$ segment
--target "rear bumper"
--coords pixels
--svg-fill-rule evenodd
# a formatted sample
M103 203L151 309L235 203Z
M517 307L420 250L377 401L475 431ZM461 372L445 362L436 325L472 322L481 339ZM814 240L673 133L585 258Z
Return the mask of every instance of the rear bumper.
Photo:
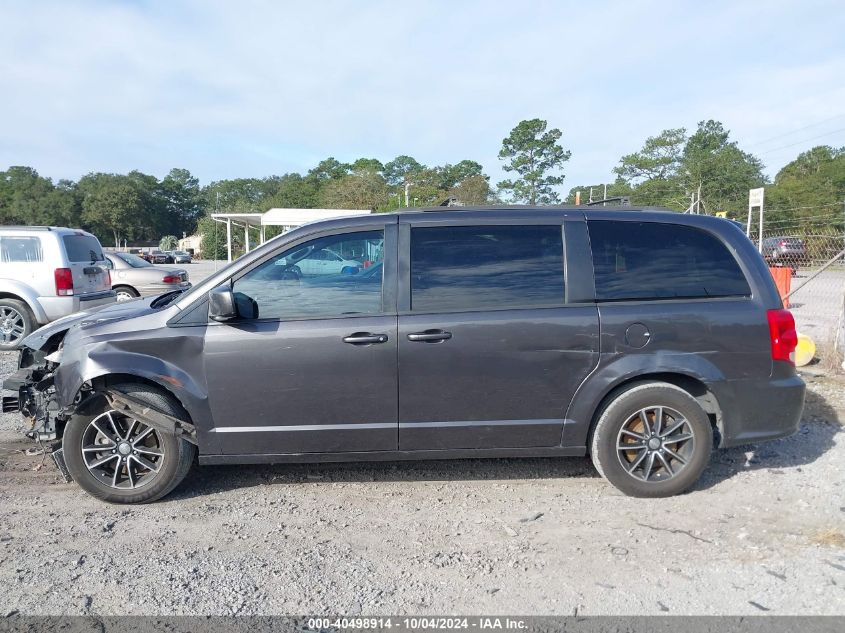
M47 322L51 322L58 319L75 313L104 305L110 304L116 302L116 293L110 290L104 292L73 296L61 297L40 297L39 301L42 305L47 318Z
M720 424L722 436L720 447L727 447L773 440L789 436L798 431L803 407L806 387L800 376L791 375L761 380L730 381L711 386L718 400L722 415Z

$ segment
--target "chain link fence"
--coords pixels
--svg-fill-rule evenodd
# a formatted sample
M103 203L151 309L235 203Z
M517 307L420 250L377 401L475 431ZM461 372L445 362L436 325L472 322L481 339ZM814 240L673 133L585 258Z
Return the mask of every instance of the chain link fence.
M811 338L815 344L817 361L831 369L841 369L843 358L843 310L845 306L845 257L842 252L845 247L845 235L839 227L834 225L834 218L826 215L799 220L765 222L760 252L772 268L791 269L791 275L781 275L779 288L795 318L798 332ZM757 229L753 227L750 237L754 243L758 243ZM784 288L784 276L788 287Z

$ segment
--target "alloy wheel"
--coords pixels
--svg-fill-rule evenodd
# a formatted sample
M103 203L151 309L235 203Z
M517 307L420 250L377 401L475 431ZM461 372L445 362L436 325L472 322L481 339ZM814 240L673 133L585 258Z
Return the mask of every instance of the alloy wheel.
M0 342L6 344L15 343L24 337L25 330L25 321L23 315L13 307L4 306L0 308Z
M81 450L85 464L90 473L107 486L118 489L136 489L146 485L153 481L160 471L165 459L165 454L159 433L155 429L116 411L107 411L90 422L83 433Z
M622 426L617 437L616 449L618 458L622 466L632 477L648 482L658 482L670 480L682 472L692 458L695 440L690 423L682 414L672 408L660 406L652 406L640 410L628 418Z

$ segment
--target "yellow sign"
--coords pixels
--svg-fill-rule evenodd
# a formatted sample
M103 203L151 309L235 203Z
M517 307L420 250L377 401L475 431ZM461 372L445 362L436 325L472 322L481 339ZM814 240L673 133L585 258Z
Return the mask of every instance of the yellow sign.
M714 212L716 217L725 218L727 217L727 212L723 211Z

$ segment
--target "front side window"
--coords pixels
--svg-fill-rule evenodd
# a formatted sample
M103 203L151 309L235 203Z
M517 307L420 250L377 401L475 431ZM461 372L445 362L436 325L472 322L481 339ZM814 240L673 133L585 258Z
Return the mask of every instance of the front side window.
M736 260L723 243L712 234L693 227L666 223L597 220L588 222L594 269L597 301L606 301L744 296L750 295L750 288Z
M384 232L380 230L349 233L315 239L283 252L250 271L234 283L233 290L254 300L258 307L258 319L326 318L382 313L383 246ZM334 252L338 257L326 257Z
M0 240L0 261L9 263L16 262L41 262L43 258L41 243L39 237L2 237Z
M564 276L562 230L561 225L521 226L482 226L413 228L411 232L411 306L413 311L454 311L483 309L524 308L560 305L564 302Z

